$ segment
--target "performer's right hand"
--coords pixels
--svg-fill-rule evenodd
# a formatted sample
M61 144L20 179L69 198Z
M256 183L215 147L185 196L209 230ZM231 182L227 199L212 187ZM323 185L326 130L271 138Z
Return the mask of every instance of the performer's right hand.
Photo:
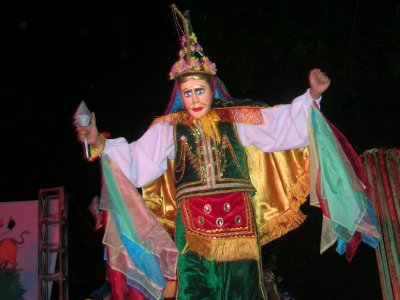
M73 122L77 136L77 140L81 142L85 142L84 141L85 136L89 145L94 145L95 147L99 147L101 142L99 138L98 139L99 134L98 129L96 123L95 113L93 111L91 114L91 120L89 126L80 126L80 124L76 121Z

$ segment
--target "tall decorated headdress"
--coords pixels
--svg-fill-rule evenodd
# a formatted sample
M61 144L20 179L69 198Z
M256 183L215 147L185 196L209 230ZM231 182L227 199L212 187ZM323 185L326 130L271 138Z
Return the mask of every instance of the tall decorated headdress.
M216 75L216 65L205 55L202 47L198 42L197 38L194 32L191 24L188 10L183 13L172 3L171 7L174 20L179 39L181 44L181 48L179 52L179 59L172 67L169 76L171 80L186 74L201 73L212 75Z
M169 80L175 80L181 76L193 74L203 74L210 75L215 98L225 98L230 99L231 97L220 79L216 76L217 70L216 65L205 55L202 47L198 42L197 38L194 32L191 24L188 9L183 13L177 8L175 4L171 4L171 8L173 17L180 43L181 50L180 48L178 55L178 60L173 65L169 74ZM178 89L178 84L176 80L171 96L169 104L164 114L172 113L184 108Z

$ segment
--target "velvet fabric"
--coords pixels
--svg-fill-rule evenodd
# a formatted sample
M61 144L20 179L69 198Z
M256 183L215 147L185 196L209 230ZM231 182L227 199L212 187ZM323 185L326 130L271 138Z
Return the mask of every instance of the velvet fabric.
M205 136L202 129L197 125L187 125L180 123L175 126L175 134L174 134L176 153L175 166L175 175L176 201L188 197L197 196L214 195L218 193L225 193L235 191L240 191L255 192L254 188L251 183L247 167L246 156L243 148L240 143L236 130L235 123L218 122L217 127L221 135L222 139L221 143L215 142Z
M188 250L196 253L203 258L213 261L234 261L250 259L259 260L259 247L256 235L253 210L247 193L234 192L230 193L218 194L210 196L191 197L183 200L180 206L181 215L184 222L187 245Z
M310 182L312 194L323 210L323 230L324 238L328 238L326 245L331 246L332 237L338 241L337 249L339 253L349 250L350 259L361 240L365 242L369 241L372 247L379 237L374 224L374 219L360 174L357 169L357 158L349 145L344 146L344 139L323 117L317 108L313 107L310 114L311 118L308 137L310 144L308 148L304 148L272 153L265 153L255 147L250 146L245 148L251 182L257 190L250 202L253 210L252 224L256 229L256 247L259 252L261 245L281 236L300 225L305 219L299 208L308 195ZM187 229L183 225L181 213L174 202L176 197L174 175L165 173L162 179L143 188L147 203L152 205L163 225L175 221L175 242L180 253L178 260L178 299L204 299L204 295L209 299L264 299L265 295L262 283L261 259L244 259L240 257L230 260L225 258L218 261L213 258L207 260L201 252L193 253ZM120 191L124 206L113 205L107 209L116 210L119 218L128 223L117 222L114 226L122 236L116 245L125 251L130 249L130 242L146 256L153 251L147 244L139 241L156 241L151 233L146 239L140 238L139 231L146 226L146 222L138 222L136 217L130 218L136 213L129 202L131 194L123 187ZM148 288L164 289L166 285L157 284L159 272L146 277ZM141 270L141 274L146 274L147 267L138 262L129 271ZM126 180L120 187L131 184L121 173L114 172L121 183ZM257 127L249 124L249 133L263 132L263 126ZM143 143L143 150L152 151L148 143ZM174 171L174 162L169 162L169 172ZM246 128L242 128L242 137L246 138ZM161 264L163 255L156 255ZM132 154L132 148L128 148L128 156ZM222 244L211 246L217 250ZM129 258L137 258L129 252ZM128 213L123 208L131 208ZM141 171L140 161L136 159ZM113 241L111 233L108 238ZM132 173L128 172L124 175L128 176ZM215 238L219 242L224 239ZM176 213L175 220L171 218ZM181 201L186 201L184 196ZM167 205L162 204L167 200Z
M257 191L251 197L255 212L257 228L261 246L276 239L301 225L306 220L299 207L307 200L309 192L309 155L308 148L304 148L270 153L265 153L254 146L245 147L250 178L253 185ZM142 192L147 205L155 214L160 221L172 236L174 235L176 206L175 197L174 174L174 160L169 160L168 169L163 176L143 187Z
M181 254L178 259L178 273L177 300L188 299L211 299L215 300L238 299L251 299L255 300L262 299L267 299L265 290L262 281L262 275L261 260L244 260L229 262L219 262L207 260L192 252L186 249L186 235L180 212L178 210L176 218L176 244Z

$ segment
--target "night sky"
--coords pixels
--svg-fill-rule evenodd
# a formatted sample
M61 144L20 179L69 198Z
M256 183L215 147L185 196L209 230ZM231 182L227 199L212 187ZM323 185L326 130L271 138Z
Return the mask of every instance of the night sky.
M99 128L110 132L112 137L124 136L129 140L139 139L153 119L165 111L173 83L167 79L170 68L177 58L179 44L168 1L9 1L0 5L2 23L0 48L1 96L3 105L1 122L2 134L3 166L0 175L0 201L37 200L38 189L64 186L70 200L71 214L71 232L80 227L83 244L75 246L81 253L70 257L72 261L70 290L75 299L84 299L89 291L101 284L101 236L90 231L91 221L86 208L92 197L99 192L100 176L98 164L84 162L82 147L75 139L71 118L82 99L96 115ZM330 88L323 96L322 111L347 137L358 153L377 147L398 147L400 72L400 5L394 1L343 1L321 0L289 1L231 1L202 0L175 2L181 10L189 9L194 30L207 56L216 63L219 77L223 80L232 96L266 102L271 105L287 103L307 89L307 72L315 66L323 70L333 79ZM296 299L381 299L379 277L373 250L362 244L351 264L332 250L320 256L319 249L320 212L306 204L303 211L310 216L299 229L265 248L266 259L283 280L282 287ZM79 267L73 267L79 259L86 262Z

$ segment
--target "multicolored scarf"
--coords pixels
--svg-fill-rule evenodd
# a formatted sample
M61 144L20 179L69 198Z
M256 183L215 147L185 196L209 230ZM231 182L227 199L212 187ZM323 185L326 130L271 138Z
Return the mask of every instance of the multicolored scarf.
M309 123L310 174L311 173L310 204L321 208L323 215L323 226L320 249L322 253L337 241L336 251L340 254L346 254L346 260L351 261L361 241L367 243L375 249L378 245L380 236L376 227L376 223L370 200L370 189L360 159L344 135L332 124L326 119L315 105L311 107Z

